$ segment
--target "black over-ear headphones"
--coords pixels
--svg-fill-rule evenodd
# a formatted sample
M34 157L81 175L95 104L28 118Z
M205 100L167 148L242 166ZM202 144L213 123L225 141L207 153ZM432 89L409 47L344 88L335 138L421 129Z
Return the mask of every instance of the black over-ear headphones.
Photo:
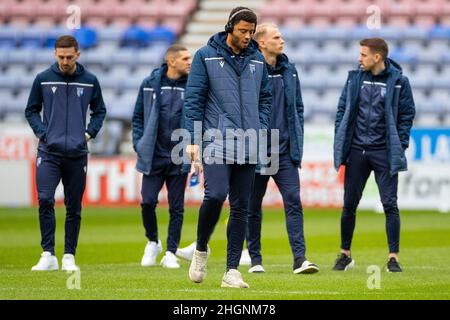
M231 16L230 17L226 25L225 26L225 32L230 33L234 32L233 31L234 23L234 18L239 14L243 12L253 12L252 10L248 9L241 9L236 12Z

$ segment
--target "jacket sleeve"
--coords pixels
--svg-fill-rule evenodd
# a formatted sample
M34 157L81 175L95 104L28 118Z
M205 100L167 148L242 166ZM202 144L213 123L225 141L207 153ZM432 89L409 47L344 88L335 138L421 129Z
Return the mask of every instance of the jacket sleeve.
M412 126L416 111L415 110L415 105L414 101L411 87L408 78L404 77L404 81L402 81L402 85L401 89L398 109L397 122L397 129L398 133L401 143L403 150L407 149L409 145L410 131Z
M103 124L106 114L106 109L102 95L101 88L97 78L95 78L94 85L94 91L90 103L90 108L91 112L90 117L90 121L86 130L86 132L92 137L90 138L95 138L100 130Z
M143 89L145 85L145 79L140 86L136 101L132 118L132 141L134 150L136 151L136 145L143 135L144 129L144 106Z
M268 71L266 66L264 63L263 74L260 91L259 102L259 116L261 127L261 129L265 129L270 130L270 121L271 107L272 101L271 86L268 77Z
M43 97L40 82L39 76L37 76L34 81L32 86L25 111L25 117L33 131L36 136L41 140L45 139L46 129L44 124L42 121L40 113L42 111Z
M345 112L347 97L347 91L349 80L349 78L347 78L346 83L342 91L341 95L339 99L336 116L335 123L335 134L336 134L343 118Z
M209 87L209 80L205 63L200 50L196 52L193 60L185 91L185 97L183 109L184 113L184 119L183 124L185 129L189 131L191 139L191 144L194 144L195 139L194 134L194 122L199 121L203 121L205 108Z
M302 132L304 132L304 106L303 102L302 97L300 82L297 70L295 70L296 80L296 95L297 99L296 102L296 108L300 122Z

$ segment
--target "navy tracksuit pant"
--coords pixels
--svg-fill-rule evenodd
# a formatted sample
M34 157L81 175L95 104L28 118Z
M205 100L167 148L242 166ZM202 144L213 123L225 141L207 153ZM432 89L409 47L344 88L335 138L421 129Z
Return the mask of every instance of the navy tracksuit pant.
M197 250L202 251L207 251L207 245L210 238L219 219L223 204L229 194L230 214L227 227L227 270L238 268L244 242L246 230L248 210L248 203L252 190L255 174L255 165L249 164L204 164L203 168L205 183L205 194L204 199L199 211L199 216L197 232Z
M39 216L41 236L41 245L44 251L48 251L55 255L55 232L56 224L54 207L55 201L55 192L60 180L64 187L64 201L66 209L65 234L65 246L64 253L75 255L78 241L81 219L82 200L86 182L87 160L87 155L75 158L71 158L53 155L38 150L36 166L36 178L39 206Z
M141 208L142 206L142 217L145 230L148 240L158 242L158 233L156 213L156 208L158 201L158 195L165 181L167 187L170 218L169 223L167 241L167 250L175 254L180 242L184 211L184 197L187 177L187 173L181 173L181 166L175 165L171 162L171 158L161 158L155 157L153 161L152 170L149 175L143 175L142 187L141 191L142 199Z
M303 215L302 206L300 198L300 187L298 167L292 162L289 154L285 153L280 155L279 160L279 170L274 176L255 174L254 188L249 203L249 212L247 230L247 246L252 261L252 265L262 264L261 247L262 202L267 188L268 180L272 177L279 189L282 196L286 218L286 226L289 240L294 259L305 258L305 244L303 228Z
M344 190L344 203L341 220L341 249L350 250L355 224L357 207L361 198L366 182L371 172L374 171L376 183L377 183L386 218L386 229L390 253L399 253L400 219L397 203L397 197L398 175L390 176L386 149L380 149L364 150L358 147L352 147L349 156L345 171Z

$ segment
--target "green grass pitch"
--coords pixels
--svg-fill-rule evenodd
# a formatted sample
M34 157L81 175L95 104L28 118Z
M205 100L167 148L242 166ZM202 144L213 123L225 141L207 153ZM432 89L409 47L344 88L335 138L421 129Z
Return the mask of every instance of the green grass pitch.
M402 233L400 261L405 272L399 274L386 273L387 247L384 215L367 212L358 213L352 253L356 263L356 269L346 272L335 272L331 270L339 248L340 216L337 210L306 209L304 218L308 259L318 264L321 269L317 275L293 275L292 270L292 258L285 229L285 217L282 209L265 209L263 223L263 256L266 274L247 274L248 267L239 267L250 289L221 289L220 285L225 266L227 208L223 212L210 243L212 251L208 266L208 276L203 284L193 284L188 278L189 261L181 261L181 269L167 270L159 266L147 268L140 267L140 261L146 242L139 207L114 209L100 208L88 208L84 210L76 263L81 267L80 289L69 290L66 283L70 275L62 271L46 273L32 273L30 269L38 260L41 251L37 208L0 208L0 299L285 299L450 299L450 215L433 212L401 212ZM186 208L181 244L185 246L195 240L197 217L197 208ZM57 211L56 254L60 262L63 252L64 230L64 209L60 207ZM372 264L380 267L380 288L370 290L367 285L369 274L366 269ZM164 248L168 221L168 209L161 207L158 211L159 232Z

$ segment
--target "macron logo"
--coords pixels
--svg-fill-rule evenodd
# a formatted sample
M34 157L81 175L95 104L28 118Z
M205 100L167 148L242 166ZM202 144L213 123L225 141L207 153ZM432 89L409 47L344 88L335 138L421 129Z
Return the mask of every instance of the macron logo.
M219 62L220 65L223 69L224 65L224 61L223 60Z
M53 95L56 91L57 87L55 87L55 86L51 88L53 93Z

